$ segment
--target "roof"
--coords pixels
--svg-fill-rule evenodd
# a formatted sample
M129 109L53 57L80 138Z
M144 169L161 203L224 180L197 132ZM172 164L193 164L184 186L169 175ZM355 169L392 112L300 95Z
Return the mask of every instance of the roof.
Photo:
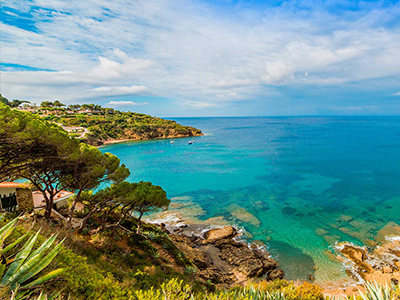
M21 183L15 182L1 182L0 184L0 188L27 188L28 186L29 185Z
M40 191L35 191L32 193L34 206L36 208L41 208L45 206L45 202L46 202L43 195ZM54 201L53 203L55 204L66 199L67 199L73 195L74 195L74 193L62 190L55 196Z

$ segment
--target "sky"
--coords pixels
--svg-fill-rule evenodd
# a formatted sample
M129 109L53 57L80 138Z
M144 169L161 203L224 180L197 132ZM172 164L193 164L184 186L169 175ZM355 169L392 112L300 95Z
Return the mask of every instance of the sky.
M400 115L400 1L295 0L291 1L275 0L96 0L3 0L0 10L1 20L1 61L0 88L2 95L10 99L20 99L38 103L42 101L57 100L67 104L80 103L95 103L114 108L170 117L225 116L345 115Z

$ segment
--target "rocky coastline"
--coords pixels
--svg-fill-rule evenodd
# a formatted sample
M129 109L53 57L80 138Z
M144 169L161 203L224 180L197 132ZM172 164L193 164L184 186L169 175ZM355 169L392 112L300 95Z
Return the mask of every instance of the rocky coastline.
M283 279L284 275L283 271L279 268L277 262L272 258L266 250L261 248L257 245L240 240L241 232L236 228L232 226L227 226L199 231L199 227L195 225L181 225L178 227L162 225L160 225L179 249L193 262L197 269L196 275L199 280L208 281L218 285L227 286L241 284L245 284L249 279L250 281Z
M400 280L400 226L392 222L386 225L383 229L379 231L376 237L377 245L369 248L357 246L352 244L344 243L337 244L336 248L339 253L338 259L345 265L348 266L346 270L349 276L356 280L359 283L368 282L375 282L384 285L392 283L399 284Z

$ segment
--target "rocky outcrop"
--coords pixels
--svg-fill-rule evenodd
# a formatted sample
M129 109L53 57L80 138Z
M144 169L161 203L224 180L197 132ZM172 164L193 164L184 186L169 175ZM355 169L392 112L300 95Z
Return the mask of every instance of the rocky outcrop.
M220 257L231 265L236 266L239 271L249 278L258 277L273 269L277 267L276 261L269 257L266 252L259 250L252 250L245 244L227 240L227 243L218 243L217 247L219 248L221 252Z
M177 234L170 234L171 238L180 250L185 253L187 257L191 259L198 269L197 275L199 279L208 280L216 284L223 284L228 285L234 283L241 282L251 278L259 278L269 280L273 280L284 277L283 270L277 269L278 265L276 261L270 257L266 251L252 245L242 242L237 242L234 238L238 236L237 230L231 226L227 226L222 228L209 230L205 232L203 236L190 236L183 233Z
M237 233L236 229L232 226L227 226L225 227L216 229L212 229L204 233L204 239L201 244L212 244L216 242L234 237Z
M352 267L347 269L347 273L352 277L359 281L367 281L376 282L383 285L393 283L398 284L400 281L400 238L388 238L380 242L382 243L371 251L369 251L364 247L360 247L350 244L342 244L337 247L338 252L342 255L338 257L349 266Z

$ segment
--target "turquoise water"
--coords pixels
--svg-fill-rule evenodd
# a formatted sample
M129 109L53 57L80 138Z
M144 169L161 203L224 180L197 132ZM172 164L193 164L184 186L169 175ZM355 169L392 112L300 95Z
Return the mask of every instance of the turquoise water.
M131 170L130 181L146 180L162 186L171 198L184 196L201 207L198 217L203 220L220 215L228 221L246 229L250 240L261 240L267 244L270 251L282 266L288 279L304 279L311 273L319 280L334 280L345 276L342 266L332 259L332 245L337 241L349 241L354 243L371 245L376 233L391 221L400 223L400 117L264 117L260 118L178 118L177 122L199 128L207 135L194 138L196 142L188 146L189 138L176 139L172 145L169 140L158 140L117 144L101 147L102 151L110 152L118 156Z

